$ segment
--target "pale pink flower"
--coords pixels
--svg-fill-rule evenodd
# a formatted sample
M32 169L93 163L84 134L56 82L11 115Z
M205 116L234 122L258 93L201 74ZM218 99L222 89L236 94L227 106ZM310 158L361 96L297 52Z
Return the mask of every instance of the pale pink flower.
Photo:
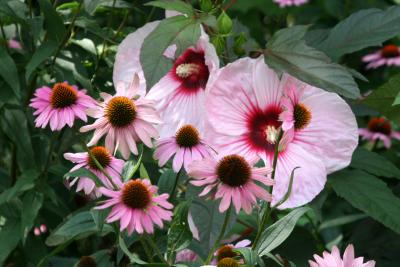
M135 231L140 234L144 232L150 233L150 234L154 232L154 224L157 224L161 228L163 228L163 221L170 221L172 218L172 212L169 210L173 209L173 205L168 202L169 195L165 193L157 196L157 186L151 185L150 181L146 179L137 179L126 182L117 192L103 187L99 189L102 194L110 198L95 209L105 209L112 206L112 209L106 220L108 224L120 220L120 230L128 229L127 230L130 235Z
M219 248L214 254L215 258L211 263L212 264L216 264L221 260L225 258L233 258L239 256L239 254L232 250L239 248L245 248L250 246L251 242L251 241L247 239L243 239L245 240L240 241L233 245L234 244L227 244Z
M23 49L22 48L21 43L18 41L13 39L9 39L7 42L8 47L12 49L19 50Z
M40 229L38 227L34 227L34 231L33 231L35 236L40 236L41 234Z
M372 118L368 123L367 128L360 128L359 130L359 134L362 138L363 140L367 140L377 142L375 141L381 140L386 148L389 149L391 146L391 138L395 139L400 140L400 132L396 131L393 130L390 122L387 120L383 118Z
M264 63L264 59L260 58L255 60L244 58L228 65L221 70L207 98L207 107L209 122L209 128L205 139L213 147L224 153L237 153L246 157L259 156L268 166L272 165L275 146L282 124L281 119L285 119L285 132L279 146L279 150L272 204L274 205L281 200L287 191L292 170L297 168L290 197L279 208L290 208L300 206L309 202L322 190L326 182L326 174L345 167L351 162L352 154L358 143L358 137L356 119L349 106L336 94L305 84L286 74L280 80L277 74ZM294 117L287 113L280 114L286 109L289 113L300 107L303 113L292 113ZM299 107L292 107L291 104L299 104Z
M47 228L45 224L41 224L39 230L40 228L40 232L42 233L46 233L47 232Z
M299 6L305 4L309 2L309 0L272 0L276 3L279 4L279 5L281 8L289 6Z
M92 154L107 173L113 179L113 183L119 186L123 185L122 184L120 176L124 165L124 161L116 158L112 156L108 150L104 147L100 146L97 146L90 149ZM105 187L112 189L113 185L103 172L98 168L96 164L89 155L89 152L83 152L79 153L65 153L64 158L76 164L69 172L75 171L81 168L85 168L91 171L98 177ZM71 187L76 184L77 184L76 192L83 191L87 195L91 195L97 198L101 196L101 194L96 186L94 181L88 177L74 177L69 183L69 187Z
M88 110L88 115L97 119L93 124L82 127L79 131L84 132L94 130L93 136L87 146L93 146L106 134L105 145L108 150L113 153L115 150L119 150L124 158L128 159L131 152L137 156L138 152L136 142L141 141L148 147L152 147L152 138L158 137L158 132L154 125L161 122L160 119L153 106L153 102L142 98L136 99L137 93L139 86L139 76L135 74L132 82L127 88L123 82L116 85L116 94L112 96L106 93L100 93L105 102L98 103L96 107Z
M253 166L257 163L257 159L254 158L250 160L236 154L224 155L219 154L215 157L209 157L201 160L193 161L189 166L188 176L195 178L190 182L196 186L204 186L203 190L198 196L204 196L211 193L213 198L222 200L219 206L220 213L226 211L232 203L237 213L242 209L249 214L252 210L254 204L256 206L257 198L266 201L271 201L271 195L263 188L256 184L256 181L262 184L270 186L274 184L274 181L268 177L272 170L268 167L257 168Z
M198 255L196 253L189 249L184 249L180 251L179 251L176 256L175 263L182 263L186 262L186 263L190 262L194 262L198 259Z
M347 247L343 255L343 260L341 257L339 249L335 245L332 249L331 253L327 252L328 251L323 252L322 257L314 253L314 261L309 261L310 267L374 267L376 262L372 260L364 263L364 257L355 258L354 249L353 245L351 244L347 246Z
M400 49L397 45L389 44L378 50L372 53L367 55L362 58L362 61L367 63L369 64L365 67L368 69L375 69L379 67L384 65L389 66L400 66Z
M176 132L175 136L164 138L160 138L157 142L157 148L153 157L158 160L159 166L163 166L174 155L173 164L173 170L177 172L184 166L185 170L188 171L188 167L191 162L211 155L212 151L205 143L201 138L198 130L194 126L190 125L184 125Z
M60 130L66 125L72 127L76 117L86 122L87 118L85 111L89 108L95 106L95 101L90 96L86 95L86 90L80 90L75 86L71 86L66 82L61 83L56 83L52 88L45 86L39 88L35 91L34 96L31 100L30 106L37 110L32 114L38 115L35 121L35 126L38 127L45 128L49 122L50 124L51 131Z

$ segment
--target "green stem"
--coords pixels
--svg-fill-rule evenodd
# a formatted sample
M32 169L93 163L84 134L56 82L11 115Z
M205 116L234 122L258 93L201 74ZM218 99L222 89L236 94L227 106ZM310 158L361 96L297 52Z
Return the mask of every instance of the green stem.
M260 223L258 228L256 237L253 243L252 247L253 251L255 249L257 245L268 220L272 210L268 202L265 206L264 208L264 212L260 213L264 215L262 215L261 223ZM274 155L272 167L271 179L275 179L276 168L278 159L279 151L279 144L283 136L283 132L284 131L280 130L275 146L274 151ZM271 194L272 191L272 187L267 188Z
M176 175L176 177L174 183L173 188L170 195L169 200L170 201L172 201L174 198L175 193L177 186L180 176L181 172L182 169L180 169Z
M152 249L156 252L157 255L163 263L168 264L166 265L170 266L168 262L166 261L158 247L148 235L147 237L147 234L142 235L145 237L148 242L148 243Z
M148 246L145 241L143 237L142 238L141 236L140 241L142 245L146 255L149 262L152 262L153 260L153 258L151 253L148 247Z
M228 224L230 216L231 210L231 208L227 208L229 209L226 212L224 221L220 232L211 249L205 262L205 265L208 265L211 261L215 251L218 247L219 246L221 241L225 234L226 228Z
M0 21L0 27L2 35L4 41L4 45L7 52L9 53L8 40L7 40L3 25L2 21L1 23Z

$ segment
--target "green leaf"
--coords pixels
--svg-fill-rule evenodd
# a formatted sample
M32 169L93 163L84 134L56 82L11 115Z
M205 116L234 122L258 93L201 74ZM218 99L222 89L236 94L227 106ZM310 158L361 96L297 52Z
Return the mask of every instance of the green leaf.
M396 123L400 123L400 106L392 106L392 102L393 103L400 90L400 73L391 77L390 80L375 90L362 101L362 103L378 111L389 119L395 121Z
M14 20L19 21L23 23L27 18L26 13L27 15L28 9L28 8L25 3L22 2L18 0L4 1L5 0L1 1L0 2L0 14L2 13L7 16Z
M176 177L176 175L173 170L166 170L166 171L162 173L158 181L158 185L159 191L160 194L164 193L168 193L170 194L172 192Z
M44 200L43 194L35 191L29 191L23 198L22 202L23 202L22 210L21 215L21 224L23 244L25 241L29 232L33 226L35 220L43 203L43 198Z
M166 74L172 66L172 62L163 55L164 52L170 45L177 44L177 53L179 54L187 48L196 43L200 35L200 22L192 18L188 18L184 16L174 16L161 21L157 27L146 37L142 46L140 56L140 61L145 75L147 90L148 90Z
M99 232L100 230L100 233L103 229L106 218L107 217L109 213L109 209L104 209L100 210L96 209L91 209L91 214L96 225Z
M51 40L49 40L41 45L35 52L29 62L26 66L26 69L25 78L27 82L30 80L32 74L37 68L37 67L47 59L51 57L56 50L57 48L57 43Z
M340 217L325 221L319 225L318 230L320 231L327 228L340 226L346 224L354 222L358 220L363 219L367 217L367 215L363 214L351 214L353 215L348 215Z
M103 185L103 184L101 181L94 173L87 169L82 167L82 168L79 169L75 171L67 173L63 176L66 178L67 177L87 177L94 181L97 187L99 187Z
M271 208L276 208L283 204L290 196L292 189L294 178L294 174L296 169L301 168L299 167L295 167L291 172L289 183L288 189L287 190L285 194L279 202L275 204L276 205Z
M394 231L400 234L400 198L396 197L386 184L374 176L360 170L346 170L335 173L328 180L337 194L345 199L354 207L361 210L365 213Z
M40 7L40 8L44 15L45 20L44 25L48 33L49 39L56 41L57 43L61 43L63 41L64 37L67 33L67 32L62 19L57 13L53 7L49 0L38 0Z
M121 234L120 236L119 234L119 245L123 252L127 255L130 260L131 263L136 263L141 265L146 264L147 264L146 262L141 260L138 255L129 251L128 247L127 247L124 239Z
M17 68L16 65L13 60L8 54L6 50L2 45L0 48L0 75L3 79L13 90L14 95L19 99L20 97L20 85Z
M84 2L84 7L87 12L91 15L94 15L95 11L102 1L103 0L83 0Z
M338 64L334 63L323 53L311 47L307 46L303 39L307 30L307 26L295 26L290 28L281 30L276 33L267 44L265 51L264 49L266 63L279 71L286 72L307 83L328 91L334 92L353 99L359 97L360 93L358 88L351 74L345 68Z
M100 233L96 224L90 211L84 211L73 215L68 219L57 227L46 240L46 245L51 246L57 246L66 242L72 239L79 239L84 238L90 235L95 233L106 234L113 231L111 225L104 225L103 229Z
M33 188L35 184L35 180L39 177L39 173L37 171L33 170L28 170L30 171L26 171L19 176L18 175L17 180L14 186L8 189L3 191L0 195L0 204L11 201L14 198L18 197L22 193Z
M140 178L147 178L149 179L150 177L148 173L144 164L142 164L144 163L140 164L139 172L140 174Z
M0 242L0 266L5 266L3 265L8 256L14 249L18 244L21 237L20 233L21 225L20 221L15 219L7 219L6 223L0 229L0 240L3 242Z
M145 5L159 7L168 10L174 10L179 12L180 13L188 15L189 17L194 15L194 10L192 6L180 0L159 0L157 1L151 1L145 4Z
M400 179L400 169L395 166L391 161L380 155L360 147L355 150L353 155L351 165L349 166L359 169L363 170L369 173L377 176L381 176L391 178L395 178Z
M124 165L121 176L124 182L125 182L133 178L133 175L136 173L140 166L142 161L142 157L143 153L142 152L138 160L138 161L133 160L129 161L127 161Z
M239 252L243 257L247 266L256 266L257 264L261 264L259 265L262 266L262 260L257 254L257 253L250 248L246 247L242 248L235 248L234 251Z
M300 218L303 215L311 209L307 207L302 207L294 210L276 222L272 225L265 229L261 236L259 244L256 248L259 256L265 255L280 245L288 238L290 234L293 230L297 222Z
M352 15L335 26L330 32L327 38L317 45L316 47L334 58L338 58L345 54L354 52L370 46L379 46L385 41L390 39L400 34L400 6L393 6L384 11L377 9L372 9L362 10Z

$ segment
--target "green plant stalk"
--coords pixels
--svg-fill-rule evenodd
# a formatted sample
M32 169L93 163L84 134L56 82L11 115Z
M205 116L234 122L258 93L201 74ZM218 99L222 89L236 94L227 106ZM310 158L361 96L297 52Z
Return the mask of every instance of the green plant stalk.
M140 241L147 257L148 261L151 262L153 261L153 258L151 253L148 247L148 246L145 241L143 237L140 237Z
M265 228L267 222L271 213L271 208L269 203L266 203L265 207L264 208L263 216L259 225L257 232L257 234L252 246L253 251L256 247L258 243L264 228ZM274 151L274 155L272 168L271 179L273 179L274 181L275 176L277 163L279 152L279 144L283 136L283 132L284 131L280 130L275 146ZM268 189L271 194L272 191L272 187Z
M172 201L174 198L175 193L177 186L180 176L181 172L182 169L180 169L176 175L172 191L171 192L169 199L169 201Z
M144 237L147 241L151 248L156 252L157 256L161 259L163 263L168 264L166 265L170 266L168 262L166 261L158 247L148 235L144 233L143 235Z
M212 247L204 264L208 264L211 262L214 252L218 247L221 241L225 234L226 228L228 224L230 216L231 211L231 207L230 206L226 212L225 218L220 232Z

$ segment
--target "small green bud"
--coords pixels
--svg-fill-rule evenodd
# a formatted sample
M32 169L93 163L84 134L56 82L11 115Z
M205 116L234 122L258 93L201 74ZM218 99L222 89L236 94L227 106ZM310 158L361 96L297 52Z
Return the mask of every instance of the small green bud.
M212 2L210 1L212 0L200 0L200 9L205 12L208 12L212 10L213 6Z
M225 38L221 36L215 36L211 38L211 42L214 46L216 49L217 54L220 55L223 53L225 46Z
M246 35L245 37L244 33L240 33L239 35L235 36L234 40L233 49L236 55L240 56L244 56L246 52L244 48L245 47L243 47L247 40Z
M217 24L218 28L220 34L229 34L232 30L232 21L228 15L223 11L220 15L217 20Z

